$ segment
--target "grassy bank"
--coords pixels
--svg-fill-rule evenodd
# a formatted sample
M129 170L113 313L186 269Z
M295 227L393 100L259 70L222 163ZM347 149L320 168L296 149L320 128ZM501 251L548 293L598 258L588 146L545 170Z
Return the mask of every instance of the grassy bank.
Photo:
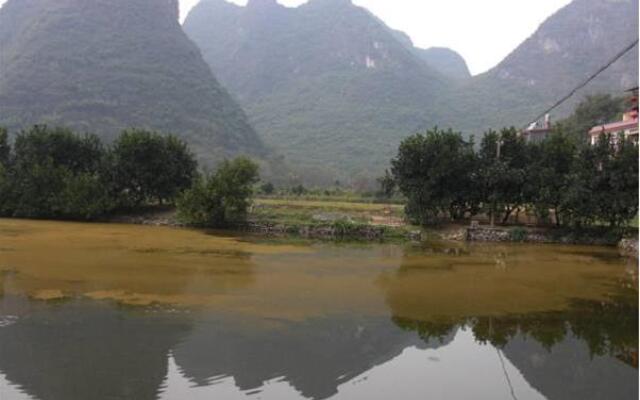
M600 226L578 229L516 225L490 227L485 218L475 218L481 222L479 228L469 230L469 222L458 224L445 224L428 228L411 225L405 221L404 206L397 204L381 204L369 202L343 201L343 199L320 199L301 197L290 198L274 197L255 198L249 211L247 224L236 225L236 229L274 236L296 236L331 240L336 239L359 240L405 240L419 237L414 234L420 231L422 238L441 239L459 241L512 242L616 245L621 238L637 237L637 228L632 227L615 229ZM181 226L172 208L149 208L138 214L115 217L110 221L155 225Z
M250 215L250 219L260 222L276 221L281 223L304 224L331 222L340 220L358 223L388 226L405 226L403 205L378 204L335 200L282 199L278 198L260 198L255 200Z
M297 236L331 240L335 239L362 240L406 240L422 228L405 224L403 206L360 202L351 202L339 200L322 200L302 198L263 198L255 198L248 212L246 223L232 224L230 228L268 235L278 235ZM169 207L146 207L134 213L127 213L111 216L102 222L112 222L164 226L186 226L177 219L175 208Z
M411 232L421 229L405 223L403 206L396 204L384 204L350 201L339 199L275 198L258 198L251 209L248 218L251 223L261 226L279 226L281 230L296 232L300 231L309 232L333 232L339 236L359 238L374 229L383 233L384 238L406 238Z

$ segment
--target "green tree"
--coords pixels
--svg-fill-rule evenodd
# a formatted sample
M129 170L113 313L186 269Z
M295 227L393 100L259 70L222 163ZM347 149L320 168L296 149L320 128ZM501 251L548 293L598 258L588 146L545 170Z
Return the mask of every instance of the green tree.
M424 224L435 221L445 215L455 219L460 219L467 213L474 214L478 210L479 197L475 187L476 181L474 176L476 172L477 160L473 147L473 142L465 140L460 132L444 131L435 128L424 134L416 134L404 140L399 147L398 154L392 161L392 173L401 193L408 198L406 210L408 216L417 223Z
M51 128L45 125L36 125L29 130L21 132L16 138L14 146L15 165L16 169L50 161L55 167L63 167L75 173L96 171L102 162L105 150L97 136L88 134L84 135L77 135L65 128Z
M116 201L110 195L101 176L93 173L80 173L64 175L62 189L57 198L58 202L57 208L61 217L80 220L91 220L101 216L108 212L112 211L116 205Z
M566 134L578 144L588 142L590 139L588 133L594 126L605 124L614 121L619 120L625 109L625 99L621 97L617 98L607 94L598 94L591 96L587 96L583 101L579 103L572 115L566 119L559 122Z
M602 200L599 198L603 195L600 191L603 182L601 165L603 161L607 159L611 153L610 145L609 141L605 139L598 142L595 146L587 145L581 146L575 159L569 179L570 184L566 188L563 202L565 210L565 216L566 222L578 227L595 223L598 219L598 208Z
M8 133L5 128L0 127L0 165L7 167L9 163L11 152L11 148L9 142Z
M9 170L9 163L11 155L11 148L8 139L8 135L6 129L0 127L0 216L7 215L10 195L11 194Z
M396 191L397 186L393 175L389 170L385 170L385 174L377 179L377 181L379 188L377 194L376 192L376 197L387 200L391 199L394 195Z
M501 147L500 156L502 161L506 163L507 169L502 188L502 201L504 204L504 210L503 223L507 222L512 213L520 208L526 201L526 187L528 180L528 168L530 164L529 150L524 138L520 136L515 128L506 128L501 131Z
M499 148L500 137L498 133L494 131L489 131L484 135L480 145L478 157L476 180L476 187L479 192L484 210L491 218L492 224L497 215L503 207L503 196L502 189L504 185L504 180L507 173L507 163L499 158Z
M298 185L293 187L291 190L292 193L297 196L301 196L307 193L307 189L301 184Z
M20 165L12 175L10 185L7 208L9 216L25 218L53 218L59 216L59 210L56 206L60 203L57 201L60 190L62 188L67 171L64 167L56 166L49 158L37 163L26 165Z
M529 159L527 145L523 138L519 136L515 128L503 128L499 134L494 131L490 131L485 134L481 143L478 158L478 168L476 177L481 195L485 211L493 218L498 215L502 215L502 222L506 223L514 211L518 210L526 201L527 168Z
M187 190L177 199L178 218L185 223L205 226L222 227L245 220L253 192L253 185L258 182L259 177L257 164L245 157L240 157L232 161L224 161L218 169L215 174L196 179L191 188Z
M531 186L529 190L530 200L533 204L538 215L543 218L548 217L552 209L555 217L555 225L562 226L564 214L570 214L569 208L565 209L567 189L570 185L576 151L576 147L572 140L562 130L557 129L545 141L533 146L532 155L528 176Z
M10 183L7 169L0 163L0 216L5 216L10 214L9 209L9 202L11 191Z
M269 182L262 184L260 188L261 192L267 195L270 195L274 193L275 189L274 185L270 182Z
M113 145L110 155L110 161L112 165L112 187L125 206L138 206L145 202L158 202L173 201L177 195L190 186L197 172L197 164L193 155L184 142L172 135L164 136L157 133L143 130L131 130L123 132Z
M638 214L638 146L630 141L623 140L618 142L613 141L607 136L602 136L599 141L593 149L595 156L590 167L590 180L583 179L590 183L589 190L593 205L589 211L601 221L606 222L612 227L618 227L626 224Z
M31 129L20 133L15 140L13 160L9 174L8 195L5 200L4 213L17 217L46 218L79 218L94 217L107 211L107 205L96 201L96 192L100 191L102 199L107 197L104 185L98 185L93 193L84 193L84 202L100 204L92 213L78 212L72 208L74 204L67 202L74 188L71 184L78 175L86 175L98 180L105 152L98 138L92 135L79 136L64 128L49 128L45 126L35 126ZM83 193L73 193L74 198L79 198Z

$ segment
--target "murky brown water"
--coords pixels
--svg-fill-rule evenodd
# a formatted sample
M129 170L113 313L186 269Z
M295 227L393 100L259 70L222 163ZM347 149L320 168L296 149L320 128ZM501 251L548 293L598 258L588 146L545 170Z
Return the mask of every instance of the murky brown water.
M289 244L189 230L132 226L0 220L0 399L281 399L614 399L638 398L638 269L634 262L619 256L613 248L513 245L399 245Z

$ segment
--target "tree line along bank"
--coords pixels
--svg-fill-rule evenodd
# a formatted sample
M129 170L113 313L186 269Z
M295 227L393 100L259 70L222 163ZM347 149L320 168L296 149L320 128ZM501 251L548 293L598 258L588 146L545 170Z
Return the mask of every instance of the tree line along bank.
M37 125L18 134L11 146L6 129L0 129L0 217L51 219L93 220L118 212L132 212L151 205L176 204L180 218L186 223L219 226L244 217L253 185L258 181L258 166L247 158L224 161L214 174L201 174L194 156L184 142L172 135L165 135L138 129L124 131L111 145L105 146L95 134L78 135L67 129Z
M551 135L543 142L528 142L513 128L486 132L478 144L455 131L435 129L408 137L400 145L390 171L378 181L380 188L376 195L379 201L400 201L406 204L406 215L414 224L427 225L467 219L483 214L498 222L506 222L524 211L535 216L539 223L575 227L596 225L623 226L636 216L638 211L638 147L634 143L612 140L604 135L592 146L582 136L588 127L615 117L623 108L623 101L607 95L589 97L578 106L572 116L556 125ZM0 217L94 220L117 213L129 213L154 205L176 205L179 220L186 224L222 227L244 221L259 177L258 165L246 157L222 162L214 173L202 173L186 143L176 137L138 129L124 131L111 145L105 145L95 134L78 135L66 129L39 125L19 133L11 145L6 130L0 128ZM257 188L264 194L274 193L276 188L268 182ZM301 186L290 189L292 194L300 196L307 190Z
M525 210L535 215L540 223L551 223L557 226L580 227L606 224L613 228L627 225L638 214L638 146L630 141L614 140L604 134L594 145L573 140L560 124L543 142L529 142L519 135L515 128L505 128L499 132L491 131L484 134L479 145L475 146L473 139L465 139L461 133L437 128L407 138L401 144L397 155L392 161L392 170L383 181L387 186L395 184L407 199L406 214L415 223L426 225L449 220L461 220L484 214L500 222L507 222L511 216Z

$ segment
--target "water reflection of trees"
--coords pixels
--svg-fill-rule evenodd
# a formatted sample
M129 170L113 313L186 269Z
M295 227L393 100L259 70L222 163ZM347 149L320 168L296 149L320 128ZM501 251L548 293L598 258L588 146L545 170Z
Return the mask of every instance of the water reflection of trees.
M393 322L402 329L415 332L425 341L438 340L447 336L461 327L467 327L472 330L477 341L483 344L490 344L496 347L502 348L519 335L533 339L549 352L556 345L562 342L570 335L584 342L587 346L592 356L612 356L638 369L638 308L631 298L618 297L607 301L575 300L566 311L535 313L501 316L460 318L456 319L429 321L421 321L404 318L394 317Z
M397 317L391 317L394 323L403 330L408 331L416 332L421 339L428 343L436 341L443 342L448 337L454 335L461 325L462 321L448 321L444 320L432 321L420 321Z
M440 340L464 326L472 330L478 342L502 348L519 335L533 339L547 350L571 336L585 342L592 356L614 356L637 369L638 331L638 310L637 265L627 266L624 258L607 249L559 248L540 258L540 249L534 246L511 247L498 245L459 246L436 243L406 248L400 267L396 271L382 276L380 280L394 323L402 329L415 332L425 341ZM608 297L602 300L585 300L603 297L594 274L612 274L605 264L600 271L598 262L615 265L618 272L606 279ZM594 261L598 267L593 269L582 268L586 261ZM565 308L566 296L576 297ZM568 273L555 272L566 267L570 268ZM560 309L564 311L539 312L546 309ZM534 289L526 287L531 283Z
M638 349L638 307L632 303L613 299L609 301L596 301L576 300L567 311L559 312L538 313L497 318L475 318L471 324L476 339L482 342L488 342L497 347L504 347L517 335L524 335L534 339L549 351L569 335L574 336L587 344L592 356L613 356L638 369L637 353Z
M455 248L451 250L437 246L431 249L408 249L398 270L381 276L380 282L395 325L408 332L414 332L427 343L440 342L463 329L471 330L478 344L492 346L516 367L528 382L548 399L617 399L638 398L638 309L637 264L626 265L624 260L611 251L574 248L561 248L555 253L541 255L536 247L517 247L517 251L504 246ZM603 298L601 283L606 283L608 295ZM574 301L565 301L568 296L574 297Z
M591 301L575 300L566 311L487 317L474 317L432 321L418 321L405 318L393 317L395 324L402 329L415 332L425 341L431 342L453 334L462 328L470 329L478 343L493 345L520 371L528 382L548 399L628 399L637 398L638 388L637 374L638 364L638 307L633 294L630 298L618 297L605 301Z

